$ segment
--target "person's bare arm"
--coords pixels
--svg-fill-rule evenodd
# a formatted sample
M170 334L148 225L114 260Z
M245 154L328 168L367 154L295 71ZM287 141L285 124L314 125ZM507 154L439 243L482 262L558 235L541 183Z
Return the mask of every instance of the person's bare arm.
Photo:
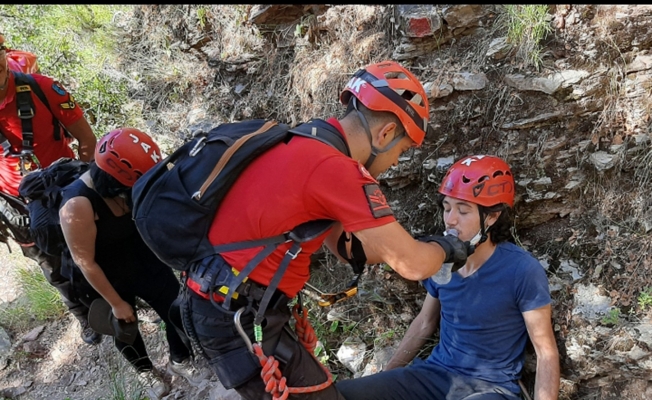
M70 133L78 142L78 153L79 159L86 162L90 162L94 157L94 153L97 140L89 124L86 119L83 117L72 124L66 127Z
M537 360L536 376L534 400L554 400L558 399L560 380L560 367L558 350L552 326L551 313L551 306L549 305L536 309L522 313L530 339L535 349Z
M387 264L406 280L420 280L428 278L437 273L441 267L446 257L445 251L437 243L431 242L427 243L415 240L397 221L381 226L362 230L354 233L362 243L367 254L367 264L374 264L383 262Z
M407 365L416 356L427 341L431 339L439 325L441 306L439 301L428 293L420 312L410 325L404 337L401 341L396 351L383 370L389 370Z
M131 322L136 320L132 307L122 299L111 284L102 270L95 260L95 244L97 233L92 205L88 199L80 196L69 199L60 210L60 221L65 240L74 261L80 269L87 280L91 285L112 307L116 318Z

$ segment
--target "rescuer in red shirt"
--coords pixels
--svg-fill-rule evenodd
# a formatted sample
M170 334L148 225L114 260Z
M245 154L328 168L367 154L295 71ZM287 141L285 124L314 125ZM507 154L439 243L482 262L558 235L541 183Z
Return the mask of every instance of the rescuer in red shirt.
M69 310L79 321L82 327L82 339L88 344L98 344L102 336L92 331L87 322L87 308L73 299L71 294L68 280L60 276L60 258L47 255L35 246L26 232L29 227L19 223L27 218L26 210L19 207L22 200L18 196L18 187L23 176L30 171L40 167L44 168L62 157L77 158L70 144L76 139L78 158L88 162L93 158L96 139L91 128L71 94L64 89L61 84L49 77L31 72L38 69L35 59L31 53L12 50L6 47L4 36L0 34L0 131L2 146L0 158L0 216L4 231L9 230L13 239L19 244L24 255L36 261L40 266L46 278L60 293ZM29 74L45 97L48 105L44 104L29 84L16 86L15 72ZM24 97L18 95L18 90L28 89L31 95L31 104L20 103ZM32 139L27 141L29 134L23 135L24 126L31 127ZM20 107L23 118L18 115ZM26 112L19 103L27 107ZM64 126L69 136L59 124Z
M281 245L258 264L236 290L238 296L226 301L220 294L218 282L240 274L260 251L262 247L219 253L189 266L180 308L185 316L184 326L203 352L225 388L233 388L245 399L285 398L288 394L293 399L344 399L331 382L330 373L311 355L308 334L297 337L288 324L292 314L288 304L309 279L310 256L324 244L343 261L372 264L385 262L407 280L425 279L436 273L444 262L462 262L473 249L453 236L435 238L436 244L417 241L397 222L376 180L377 176L398 162L399 156L411 147L421 145L428 129L429 107L425 91L414 75L396 62L387 61L367 66L356 73L342 92L341 101L348 109L343 119L311 120L308 125L330 124L345 140L350 151L348 156L327 144L309 137L296 136L273 147L255 159L239 176L221 203L208 234L211 244L218 245L265 238L289 231L301 223L318 220L336 221L334 225L307 238L297 253L290 242ZM274 276L289 255L291 260L276 287ZM255 315L260 306L264 309L264 322L258 326ZM274 290L267 309L264 294L269 290ZM340 243L345 243L343 252L338 249Z

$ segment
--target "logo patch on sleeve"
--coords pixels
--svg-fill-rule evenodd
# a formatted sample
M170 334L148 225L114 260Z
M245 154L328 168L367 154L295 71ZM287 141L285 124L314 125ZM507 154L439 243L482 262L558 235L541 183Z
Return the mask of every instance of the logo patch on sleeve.
M76 104L73 100L59 104L62 109L68 110L71 110L75 108L76 106Z
M54 82L52 86L52 90L61 96L65 96L67 93L65 89L61 86L59 82Z
M374 183L375 184L368 184L364 185L364 189L372 214L375 218L379 218L387 216L394 215L389 205L385 196L380 189L379 185Z
M373 182L375 182L377 183L376 179L373 178L369 172L362 164L358 162L358 166L359 170L363 177Z

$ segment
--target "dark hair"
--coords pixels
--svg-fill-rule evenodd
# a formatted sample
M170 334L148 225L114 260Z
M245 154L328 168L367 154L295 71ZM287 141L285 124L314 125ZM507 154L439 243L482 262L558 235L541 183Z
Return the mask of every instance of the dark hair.
M131 194L131 188L124 185L117 180L107 172L103 170L93 161L92 161L89 167L91 176L95 189L99 195L106 198L110 198L125 194Z
M501 212L497 220L487 231L487 232L491 233L490 238L493 244L498 244L502 242L509 241L514 242L514 239L512 229L514 218L512 208L502 202L501 204L495 205L491 207L478 206L480 211L486 215L493 212Z
M478 209L482 215L486 216L493 212L501 212L495 223L488 229L485 228L487 233L492 233L489 236L492 243L497 244L507 241L514 242L514 240L512 228L514 220L513 209L504 203L500 203L490 207L478 205ZM436 199L436 204L443 210L443 201L446 196L438 192Z

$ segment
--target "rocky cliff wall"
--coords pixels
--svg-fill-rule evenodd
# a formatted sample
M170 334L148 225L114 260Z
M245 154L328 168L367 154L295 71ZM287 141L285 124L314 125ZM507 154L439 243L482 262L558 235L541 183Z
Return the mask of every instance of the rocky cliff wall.
M520 244L535 254L547 268L553 289L555 329L562 357L565 398L581 398L590 392L606 398L650 398L652 330L649 311L652 297L649 250L652 226L650 118L652 77L652 7L643 5L550 5L547 19L553 29L543 41L538 65L528 63L519 47L507 40L504 7L497 5L331 6L317 5L253 6L142 6L125 26L125 70L138 71L132 83L135 106L144 114L144 121L170 150L187 138L188 127L197 123L216 123L247 118L274 118L292 124L314 117L339 115L338 94L350 74L363 65L386 58L397 59L422 79L432 100L431 122L435 132L421 147L402 157L399 164L380 178L400 222L415 234L436 232L442 225L431 201L445 170L453 161L467 154L495 154L505 158L512 166L517 181L516 232ZM143 69L143 60L130 59L129 50L147 45L155 62Z

